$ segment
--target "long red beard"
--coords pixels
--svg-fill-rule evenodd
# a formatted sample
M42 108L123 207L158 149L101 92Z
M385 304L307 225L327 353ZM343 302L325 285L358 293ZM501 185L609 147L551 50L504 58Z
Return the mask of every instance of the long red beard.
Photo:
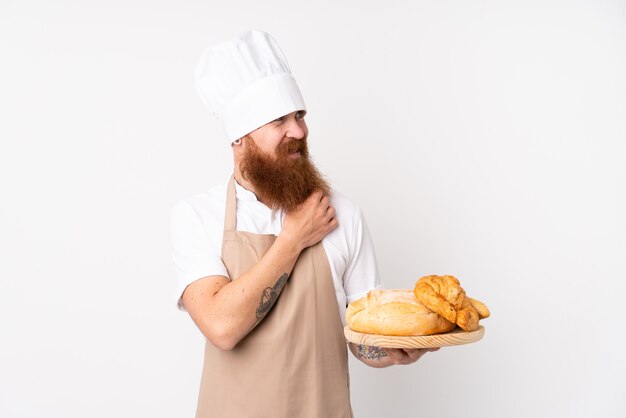
M247 136L244 139L246 148L240 166L240 170L244 178L251 183L257 196L272 209L281 209L288 213L297 207L316 190L321 190L327 196L330 192L330 187L327 181L314 165L309 156L306 139L297 139L293 138L286 142L280 144L276 151L275 158L259 149L259 148L251 137ZM289 158L289 153L300 152L300 158Z

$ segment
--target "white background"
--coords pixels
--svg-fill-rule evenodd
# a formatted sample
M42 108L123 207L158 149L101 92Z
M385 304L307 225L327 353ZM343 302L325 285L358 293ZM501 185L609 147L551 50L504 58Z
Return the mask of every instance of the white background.
M0 417L193 417L202 363L203 340L187 315L176 310L169 242L169 217L172 204L224 180L232 167L231 152L218 125L195 94L192 71L204 47L253 27L271 32L284 49L309 107L310 146L315 160L337 188L362 207L376 243L379 265L386 287L409 287L423 274L456 274L470 295L484 300L493 311L481 343L443 349L410 366L376 370L351 360L353 408L357 417L626 417L626 361L623 354L624 295L626 291L626 5L624 1L342 1L88 1L0 0Z

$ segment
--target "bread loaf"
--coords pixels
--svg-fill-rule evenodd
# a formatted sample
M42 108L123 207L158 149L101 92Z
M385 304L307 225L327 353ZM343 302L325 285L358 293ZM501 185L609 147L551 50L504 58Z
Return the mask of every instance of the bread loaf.
M348 307L346 314L346 321L349 328L355 331L370 334L395 336L426 335L448 332L455 328L455 324L447 320L418 302L412 290L374 290L369 292L367 296L353 302Z

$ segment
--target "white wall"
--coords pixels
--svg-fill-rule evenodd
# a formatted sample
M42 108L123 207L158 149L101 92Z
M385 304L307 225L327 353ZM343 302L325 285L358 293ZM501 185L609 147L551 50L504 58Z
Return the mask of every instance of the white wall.
M357 417L625 417L626 362L622 346L623 302L626 289L626 4L622 1L477 1L295 2L238 0L229 2L112 0L86 1L1 0L0 7L0 417L192 417L195 409L203 341L187 316L175 310L174 280L169 251L169 213L173 203L223 180L233 164L220 129L195 94L192 73L203 48L252 27L272 32L284 49L309 106L310 143L315 160L337 188L363 207L375 240L381 272L387 287L410 287L421 274L457 274L469 294L485 301L492 310L484 339L476 344L439 350L412 366L375 370L351 361L353 407Z

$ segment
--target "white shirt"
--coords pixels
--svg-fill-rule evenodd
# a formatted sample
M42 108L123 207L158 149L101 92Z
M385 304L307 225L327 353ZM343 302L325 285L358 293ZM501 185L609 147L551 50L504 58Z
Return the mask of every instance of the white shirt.
M182 294L186 287L196 280L213 275L229 277L221 258L221 251L223 235L227 186L228 180L204 193L183 200L173 207L171 221L171 234L173 249L173 258L176 270L178 307L184 310L181 299ZM380 279L373 244L364 218L360 209L341 194L333 191L331 197L331 205L335 208L338 227L325 236L322 241L330 266L340 315L344 324L347 304L367 294L369 290L380 288ZM272 210L259 201L253 193L236 183L237 209L237 230L258 234L280 234L284 212Z

